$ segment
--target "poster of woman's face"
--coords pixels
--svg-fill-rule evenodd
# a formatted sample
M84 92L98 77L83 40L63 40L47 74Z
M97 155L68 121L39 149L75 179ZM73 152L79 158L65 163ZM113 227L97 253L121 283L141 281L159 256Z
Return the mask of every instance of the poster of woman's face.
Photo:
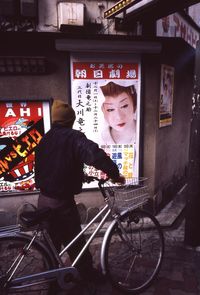
M134 143L136 139L135 137L136 133L136 115L137 99L137 95L134 84L126 87L111 81L104 85L100 87L104 96L104 100L102 104L101 108L103 112L106 124L104 133L102 130L101 139L102 143L107 144L127 144ZM107 128L107 134L105 133Z
M97 143L112 159L118 166L120 172L128 178L138 177L139 157L139 135L140 101L140 67L139 63L131 63L117 62L113 63L103 62L86 62L74 60L71 58L72 105L76 113L76 119L74 128L84 132L87 137ZM93 174L102 173L94 170L92 167L87 167L86 173Z

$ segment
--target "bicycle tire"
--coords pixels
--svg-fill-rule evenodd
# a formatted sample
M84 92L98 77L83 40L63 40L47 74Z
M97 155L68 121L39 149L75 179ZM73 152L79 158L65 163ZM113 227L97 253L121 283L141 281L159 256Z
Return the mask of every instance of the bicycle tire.
M13 261L17 256L26 244L30 242L31 237L28 235L23 235L18 234L14 235L10 235L0 236L0 286L1 294L13 294L20 295L24 294L35 295L42 295L51 294L52 286L53 288L52 282L46 282L39 285L31 286L21 289L16 290L12 288L12 283L5 288L2 287L3 282L3 278L6 278L6 273ZM13 278L15 278L40 272L49 270L55 266L55 262L49 253L46 249L40 242L34 241L30 249L19 266Z
M125 293L138 294L142 292L152 284L160 269L164 253L164 238L160 224L152 214L143 210L137 209L125 213L120 217L120 226L117 221L112 223L108 230L107 237L105 234L105 240L103 241L102 262L103 269L111 283L115 288ZM126 240L125 242L124 234L120 228L121 224L129 240L129 246Z

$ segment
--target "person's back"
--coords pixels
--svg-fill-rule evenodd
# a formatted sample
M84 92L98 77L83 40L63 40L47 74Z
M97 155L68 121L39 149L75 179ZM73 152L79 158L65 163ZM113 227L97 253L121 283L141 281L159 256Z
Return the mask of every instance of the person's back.
M65 198L66 193L71 194L75 194L80 193L82 187L83 175L83 168L84 164L91 165L109 174L110 177L114 179L119 177L119 172L117 167L114 163L105 153L102 149L99 149L98 145L92 141L87 139L84 134L76 130L54 123L51 129L43 138L40 143L36 152L36 164L35 168L36 172L36 186L40 188L41 192L50 197L62 199Z
M65 198L67 192L73 194L80 193L81 189L81 184L83 173L83 162L82 162L76 147L81 140L81 135L75 130L54 124L50 131L45 135L40 144L37 151L36 156L36 185L40 188L41 192L50 197L60 199Z
M74 195L81 191L83 179L83 168L84 164L93 166L97 169L101 170L116 182L124 182L124 177L119 176L119 171L117 166L103 150L99 148L97 144L87 138L84 134L79 131L72 129L75 118L75 112L69 105L61 101L54 101L52 109L52 118L53 124L51 129L45 134L36 150L35 157L35 173L36 187L40 189L40 194L38 200L38 208L50 207L54 209L59 208L46 226L48 231L55 246L59 252L62 244L66 245L69 242L81 231L80 219L74 199ZM82 277L87 278L91 278L95 273L92 264L92 258L90 253L87 249L81 258L77 266ZM81 237L74 246L70 247L68 252L71 260L73 261L85 243L84 237Z

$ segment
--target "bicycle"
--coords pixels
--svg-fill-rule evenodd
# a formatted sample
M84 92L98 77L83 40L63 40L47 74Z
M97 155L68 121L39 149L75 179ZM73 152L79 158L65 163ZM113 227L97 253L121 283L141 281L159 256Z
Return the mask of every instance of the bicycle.
M98 234L103 225L108 221L108 226L103 237L103 241L101 247L101 254L100 258L102 270L114 288L126 293L137 294L142 292L152 284L160 269L164 253L164 238L160 224L154 216L143 208L149 199L148 186L145 179L134 178L132 182L125 185L114 185L107 180L89 176L86 182L97 181L101 193L105 201L105 205L93 219L88 224L83 227L81 232L58 254L48 234L41 224L48 218L52 210L47 208L33 212L25 212L21 213L21 219L28 229L34 226L35 228L32 234L24 232L9 233L9 232L0 235L0 294L22 294L25 292L29 294L47 294L53 287L55 283L63 290L70 290L79 280L79 275L75 265L87 248ZM71 245L95 223L101 216L101 220L97 223L97 227L87 240L87 242L74 261L69 266L65 266L63 259L64 255Z

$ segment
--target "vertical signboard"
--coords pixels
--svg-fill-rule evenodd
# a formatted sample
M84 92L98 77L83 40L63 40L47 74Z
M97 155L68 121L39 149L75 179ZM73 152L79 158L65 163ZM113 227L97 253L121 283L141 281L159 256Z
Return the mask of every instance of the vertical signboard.
M74 127L84 133L90 139L96 142L112 159L118 166L121 173L127 178L138 177L139 155L139 133L140 111L140 65L138 61L126 62L122 60L115 62L108 62L103 59L94 61L87 60L87 61L71 57L71 80L72 106L75 110L76 114L76 119ZM93 167L85 167L86 173L90 175L95 175L99 177L104 177L101 171L96 171Z
M0 192L8 192L31 191L35 189L34 172L34 152L44 133L48 131L50 127L50 105L49 101L44 101L40 100L32 101L2 100L0 103Z
M172 117L173 105L174 85L174 68L170 66L162 64L161 67L161 75L160 94L160 99L159 118L159 127L163 127L168 126L172 124Z

